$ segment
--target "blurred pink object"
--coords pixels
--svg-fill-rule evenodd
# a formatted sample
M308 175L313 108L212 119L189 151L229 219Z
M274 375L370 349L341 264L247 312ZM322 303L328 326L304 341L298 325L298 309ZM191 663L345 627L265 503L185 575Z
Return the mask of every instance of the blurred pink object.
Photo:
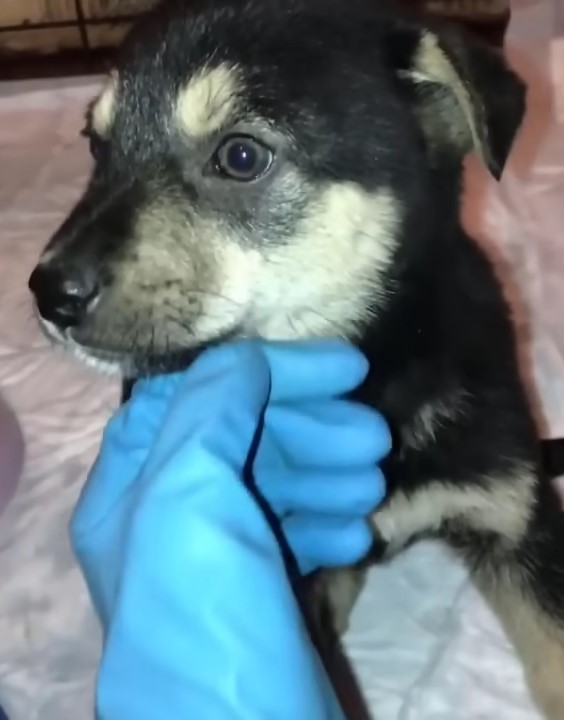
M24 454L24 439L18 421L14 413L0 396L0 515L4 510L13 496L22 473Z

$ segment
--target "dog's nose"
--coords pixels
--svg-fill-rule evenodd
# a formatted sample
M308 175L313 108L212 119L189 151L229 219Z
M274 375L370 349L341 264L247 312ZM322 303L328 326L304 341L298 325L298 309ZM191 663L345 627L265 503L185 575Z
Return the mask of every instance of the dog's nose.
M80 324L87 312L89 305L98 296L98 288L95 279L92 275L45 264L37 266L31 275L29 281L29 287L35 297L38 310L42 318L55 324L58 328L63 329Z

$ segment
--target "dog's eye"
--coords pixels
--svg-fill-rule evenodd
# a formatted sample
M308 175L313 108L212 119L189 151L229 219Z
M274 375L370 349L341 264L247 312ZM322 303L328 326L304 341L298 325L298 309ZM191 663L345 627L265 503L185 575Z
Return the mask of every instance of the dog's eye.
M241 181L252 181L265 174L271 167L274 157L273 152L263 144L252 138L244 136L230 137L220 145L214 156L214 165L216 169L222 176Z

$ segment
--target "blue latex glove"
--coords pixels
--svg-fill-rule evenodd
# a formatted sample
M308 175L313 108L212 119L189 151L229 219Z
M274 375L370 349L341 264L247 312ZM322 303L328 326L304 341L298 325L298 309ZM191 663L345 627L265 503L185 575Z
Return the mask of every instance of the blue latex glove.
M358 386L368 369L361 355L341 343L319 342L298 345L242 343L207 352L185 374L138 383L130 403L116 414L105 432L101 453L87 483L72 522L73 543L106 634L97 692L99 718L106 720L143 720L178 717L220 720L231 718L337 718L340 712L309 639L287 577L279 546L261 509L241 478L268 402L256 456L252 458L258 492L282 519L282 526L302 570L357 561L369 549L371 538L364 516L379 503L384 485L376 466L389 447L389 434L378 414L335 397Z

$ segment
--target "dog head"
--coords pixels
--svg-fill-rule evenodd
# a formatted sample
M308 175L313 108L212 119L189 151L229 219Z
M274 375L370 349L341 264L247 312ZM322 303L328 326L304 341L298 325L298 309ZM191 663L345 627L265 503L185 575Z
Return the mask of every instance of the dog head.
M524 88L498 54L456 34L434 29L367 0L195 0L190 3L168 2L147 17L124 46L122 57L90 109L87 129L94 161L92 174L84 195L47 246L29 282L48 335L97 366L136 375L175 369L206 344L233 337L258 336L269 339L342 334L352 340L390 299L392 267L411 247L421 252L446 203L457 211L457 183L465 153L475 149L496 176L501 171L524 112ZM452 187L450 196L437 198L437 180Z

